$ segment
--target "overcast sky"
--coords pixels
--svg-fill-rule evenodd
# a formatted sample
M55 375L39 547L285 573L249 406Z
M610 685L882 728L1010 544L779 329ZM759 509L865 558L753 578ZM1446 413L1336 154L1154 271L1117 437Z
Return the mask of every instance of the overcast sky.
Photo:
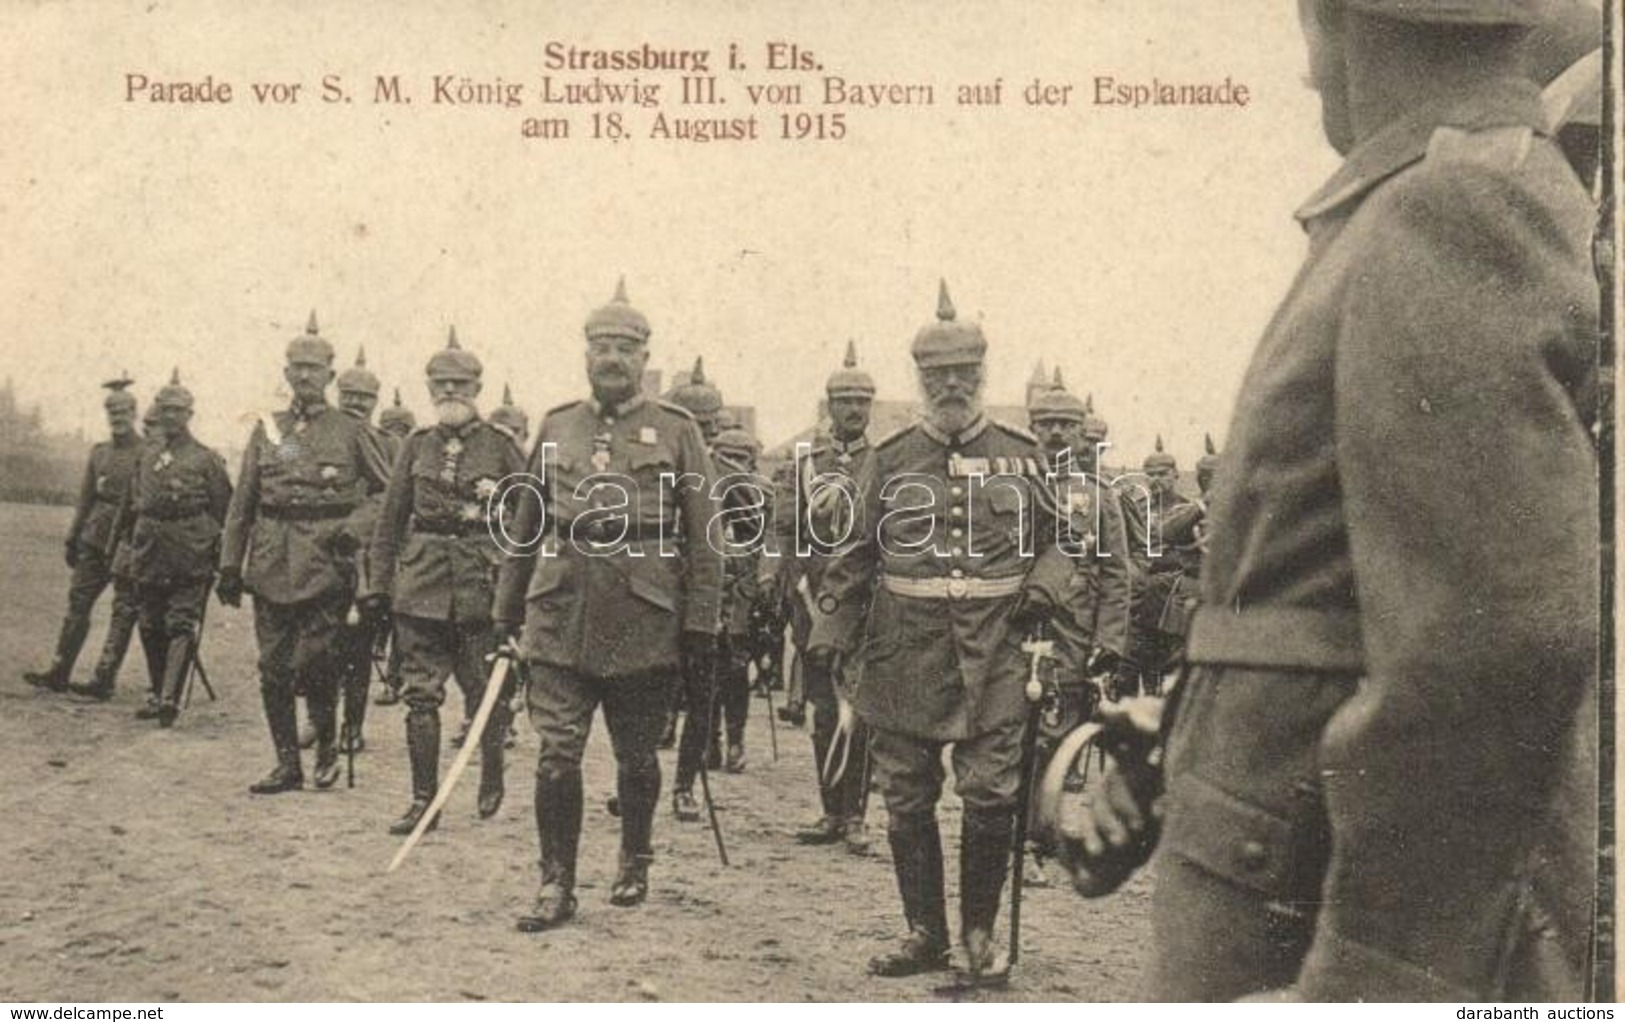
M1305 249L1291 211L1336 165L1319 127L1292 4L1279 0L1071 0L1052 3L751 3L579 5L395 3L12 3L0 8L0 131L7 140L0 208L9 272L0 279L0 330L14 355L9 370L53 426L101 432L98 381L128 368L144 402L176 363L199 399L196 431L205 442L237 446L256 413L277 403L283 347L313 306L346 365L362 343L375 370L423 412L422 367L451 324L485 362L490 400L507 380L533 413L585 393L580 324L625 273L632 300L653 322L652 364L671 372L701 355L730 402L757 404L764 441L776 442L810 422L822 383L851 337L885 397L914 396L909 340L934 314L937 278L947 277L962 317L979 317L990 341L990 401L1015 402L1036 359L1060 364L1075 391L1092 391L1125 458L1142 456L1158 431L1188 466L1208 429L1221 438L1246 357ZM534 104L547 42L584 47L708 48L732 117L751 113L744 82L802 82L817 114L820 73L772 74L763 68L766 41L795 42L848 82L933 83L936 107L848 111L844 141L692 145L638 137L617 146L588 139L590 109L577 109L570 142L521 140L521 117L552 112ZM1108 108L1092 104L1095 78L1246 83L1247 108ZM234 83L232 105L190 107L125 101L125 74ZM434 73L525 83L525 108L450 108L431 104ZM1074 85L1070 107L1027 108L1020 92L1034 78ZM286 108L254 103L250 82L303 81L304 99ZM955 86L1003 78L1003 107L958 108ZM416 102L400 109L370 102L373 75L398 74ZM324 106L316 93L323 73L341 74L355 102ZM748 72L718 69L729 41L739 43ZM777 110L762 109L760 132L777 133ZM672 95L676 76L640 74ZM654 114L616 106L636 126Z

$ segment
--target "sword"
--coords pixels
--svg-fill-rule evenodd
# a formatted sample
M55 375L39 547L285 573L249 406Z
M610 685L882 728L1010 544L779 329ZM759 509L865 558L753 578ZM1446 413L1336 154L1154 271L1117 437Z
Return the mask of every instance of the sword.
M1047 692L1041 669L1044 661L1053 657L1054 641L1042 638L1042 625L1032 638L1022 643L1022 651L1029 653L1029 677L1024 690L1027 706L1025 729L1023 733L1017 813L1013 838L1013 861L1011 881L1010 927L1008 961L1013 967L1019 956L1020 911L1024 877L1024 862L1036 759L1036 745L1040 717Z
M510 647L502 647L493 656L494 664L481 701L470 727L470 740L463 743L430 805L387 867L386 873L393 872L412 851L447 802L454 786L470 760L476 747L481 744L475 737L483 734L497 700L501 696L515 655Z

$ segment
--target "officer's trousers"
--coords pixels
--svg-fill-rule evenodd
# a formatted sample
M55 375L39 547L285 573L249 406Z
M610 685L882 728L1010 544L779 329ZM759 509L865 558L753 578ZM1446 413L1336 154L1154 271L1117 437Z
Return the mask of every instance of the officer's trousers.
M824 815L836 819L863 819L865 790L870 770L870 734L861 717L853 715L853 728L848 739L847 766L840 779L833 785L824 783L824 769L835 734L839 711L836 684L829 671L810 666L803 662L806 698L813 709L812 743Z
M67 608L59 633L53 665L64 681L68 679L89 633L92 611L95 603L113 579L110 561L101 551L81 545L77 548L78 558L70 579Z
M340 635L351 601L351 593L342 590L304 601L281 603L254 597L255 629L259 647L258 664L262 697L274 745L281 755L291 743L297 753L297 727L293 700L297 691L306 694L319 745L332 745L336 732L336 692L342 668Z

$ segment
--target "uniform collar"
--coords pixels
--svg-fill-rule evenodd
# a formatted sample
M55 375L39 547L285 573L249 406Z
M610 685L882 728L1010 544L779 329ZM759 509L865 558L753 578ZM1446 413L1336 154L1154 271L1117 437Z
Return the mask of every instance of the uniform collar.
M1447 126L1476 130L1519 125L1543 130L1544 122L1539 87L1522 78L1500 78L1461 93L1438 97L1398 117L1356 145L1336 173L1299 208L1294 216L1304 225L1353 202L1403 168L1424 157L1436 128Z
M143 442L143 434L135 430L133 430L123 436L110 436L110 443L116 448L126 448L138 446Z
M290 413L295 420L308 421L315 419L325 412L329 407L324 400L306 403L296 398L290 403L289 409Z
M449 427L443 424L438 423L433 427L443 436L456 436L460 438L466 438L485 424L476 410L474 417L459 427Z
M609 414L618 417L624 417L642 406L646 399L642 392L637 392L631 397L607 410L599 401L596 396L589 397L588 402L589 406L595 415L602 418Z
M829 449L839 455L854 455L861 452L867 448L869 443L867 434L863 434L849 442L842 442L831 435L829 439Z
M923 432L934 441L943 446L957 447L966 445L982 434L989 424L985 413L979 415L970 425L956 434L950 435L937 428L927 420L922 419L920 424Z

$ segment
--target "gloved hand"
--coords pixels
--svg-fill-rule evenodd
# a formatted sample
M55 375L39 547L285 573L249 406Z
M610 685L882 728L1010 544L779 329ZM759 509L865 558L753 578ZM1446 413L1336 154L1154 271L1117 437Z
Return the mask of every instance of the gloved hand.
M1164 699L1149 696L1101 706L1102 727L1101 743L1113 760L1102 780L1104 790L1083 812L1062 819L1057 856L1072 877L1075 889L1085 897L1099 897L1116 890L1134 871L1150 859L1160 835L1163 783L1159 745Z
M522 623L508 620L493 620L492 625L493 637L498 648L516 645L522 630Z
M1010 615L1009 622L1011 628L1024 633L1032 632L1039 626L1047 623L1056 613L1056 606L1047 595L1038 590L1025 590L1021 595L1019 602Z
M1097 647L1091 656L1085 671L1086 675L1091 678L1106 677L1114 677L1121 661L1121 656L1103 647Z
M220 577L216 584L216 595L223 605L234 607L240 607L244 586L240 570L235 568L222 569Z
M65 544L64 559L67 566L71 569L76 569L79 559L79 554L76 542L72 540L68 540Z

